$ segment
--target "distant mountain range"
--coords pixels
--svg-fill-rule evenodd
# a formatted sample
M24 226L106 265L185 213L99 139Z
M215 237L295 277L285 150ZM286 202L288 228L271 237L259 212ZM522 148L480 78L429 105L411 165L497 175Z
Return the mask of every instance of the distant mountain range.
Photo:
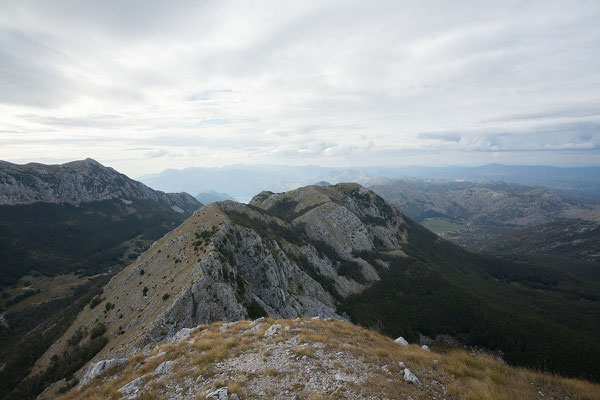
M465 180L481 183L498 182L512 183L534 187L547 187L570 199L580 202L600 203L600 167L568 168L541 166L516 166L492 164L476 167L364 167L342 168L311 166L257 165L233 165L220 168L209 168L193 167L180 170L169 169L157 174L144 175L138 180L153 188L166 191L197 193L207 190L229 193L235 198L243 202L248 202L254 194L264 190L279 192L290 190L320 181L326 181L334 184L342 182L353 182L369 185L371 180L381 178L410 180L412 178L446 181Z
M454 242L469 246L481 241L492 238L504 233L552 221L568 219L585 219L600 222L600 208L596 205L583 205L562 196L550 190L500 182L481 183L469 182L450 182L413 179L409 182L401 180L379 179L373 181L369 188L399 207L410 217Z
M196 199L203 204L207 204L212 203L218 201L222 201L227 200L238 201L227 193L220 193L213 190L208 190L200 193L195 196Z

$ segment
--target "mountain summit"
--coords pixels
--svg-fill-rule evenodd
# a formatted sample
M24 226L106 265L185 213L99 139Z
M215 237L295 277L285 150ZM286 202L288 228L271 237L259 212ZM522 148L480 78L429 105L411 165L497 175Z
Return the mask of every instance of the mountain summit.
M0 161L0 205L7 205L30 204L37 202L54 203L64 203L78 205L82 203L122 198L125 201L147 199L162 202L180 211L192 211L198 208L198 202L190 195L186 193L169 194L154 190L139 182L133 180L111 168L105 166L90 158L58 165L48 165L36 163L21 165Z

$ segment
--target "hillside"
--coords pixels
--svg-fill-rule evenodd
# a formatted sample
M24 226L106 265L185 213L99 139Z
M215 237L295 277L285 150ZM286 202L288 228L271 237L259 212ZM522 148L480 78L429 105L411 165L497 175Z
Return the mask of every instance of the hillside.
M465 343L503 351L506 362L599 380L600 288L597 281L577 277L555 268L510 262L492 257L469 253L441 239L404 216L381 198L357 184L339 184L331 187L311 186L280 194L262 192L248 205L225 201L205 206L155 244L138 259L111 279L101 294L79 313L74 322L37 363L30 377L19 386L19 392L50 383L75 372L90 358L97 360L130 356L172 336L181 329L222 320L232 321L263 316L286 318L321 316L347 319L392 337L403 336L414 342L422 335L450 334Z
M204 398L209 399L253 399L262 398L285 399L299 398L314 399L336 398L351 399L535 399L600 399L600 385L538 373L508 366L483 353L432 346L432 352L415 345L403 346L384 336L341 321L312 319L281 320L263 319L206 325L181 332L174 340L160 343L146 351L121 360L112 360L113 367L103 370L97 366L90 367L87 374L77 386L62 396L57 392L69 390L69 383L62 382L44 394L41 398L57 398L63 400L137 398L170 399Z
M577 220L568 220L548 223L508 233L476 245L474 249L478 251L497 254L543 254L556 255L576 259L600 262L600 222Z
M372 181L369 188L387 200L401 208L406 215L453 242L469 247L478 242L486 241L507 232L562 219L582 218L588 220L600 220L600 210L597 206L583 205L563 197L552 191L544 188L537 188L499 182L478 183L472 182L453 182L414 180L409 181L380 179Z

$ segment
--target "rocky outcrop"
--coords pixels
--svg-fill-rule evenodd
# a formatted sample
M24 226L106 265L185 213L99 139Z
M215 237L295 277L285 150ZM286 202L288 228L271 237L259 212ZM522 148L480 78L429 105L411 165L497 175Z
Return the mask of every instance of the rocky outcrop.
M112 368L117 368L121 366L127 362L127 359L119 358L114 358L116 359L103 360L90 364L84 375L82 377L79 382L80 387L89 383L96 378L100 377L105 374Z
M157 201L168 205L174 209L189 212L196 210L202 205L192 196L186 193L179 193L169 194L154 190L141 183L131 179L111 168L107 167L90 158L84 160L71 162L59 165L48 165L36 163L21 165L0 161L0 205L6 205L29 204L37 202L77 204L113 199L121 199L125 202L146 199Z

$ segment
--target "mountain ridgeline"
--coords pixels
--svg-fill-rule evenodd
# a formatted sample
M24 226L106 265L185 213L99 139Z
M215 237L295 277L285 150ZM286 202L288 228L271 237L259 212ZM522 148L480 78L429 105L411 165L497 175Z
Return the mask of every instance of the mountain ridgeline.
M0 256L3 261L0 267L0 285L11 284L31 270L51 276L63 273L82 271L89 274L105 272L108 267L122 263L128 258L135 258L152 242L180 223L202 204L187 193L169 194L154 190L122 174L91 159L57 165L46 165L34 163L19 165L0 161Z
M79 314L67 330L38 361L29 380L24 381L16 393L26 385L44 381L49 383L62 377L57 371L74 372L84 364L70 358L70 354L102 337L105 341L97 346L94 360L100 360L131 355L175 334L178 330L216 321L231 321L264 316L286 318L319 316L345 319L394 337L403 336L415 342L420 335L451 334L465 343L502 351L509 363L596 380L600 379L600 315L598 283L555 268L512 262L488 256L470 253L440 238L403 215L397 208L358 184L338 184L330 187L310 186L283 193L261 192L247 205L228 201L213 203L198 210L182 224L159 240L135 261L112 278L98 297Z

